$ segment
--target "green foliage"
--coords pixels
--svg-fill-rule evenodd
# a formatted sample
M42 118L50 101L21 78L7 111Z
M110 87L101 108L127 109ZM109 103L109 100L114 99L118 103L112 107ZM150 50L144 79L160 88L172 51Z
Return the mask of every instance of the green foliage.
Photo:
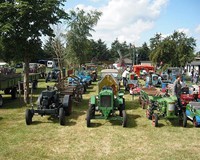
M138 58L138 62L143 61L149 61L150 50L146 43L145 43L141 46L143 47L139 47L137 48Z
M98 62L101 61L109 61L110 59L110 53L105 43L106 42L103 42L100 38L97 42L93 40L90 41L90 49L88 51L88 60L92 60L97 62L98 60Z
M67 42L67 46L73 55L74 53L81 64L85 62L86 60L88 48L90 47L90 42L88 38L91 37L91 31L94 31L93 27L96 25L102 13L95 10L95 11L86 12L78 8L75 10L71 10L69 14L70 18L68 22L69 25L68 26L69 30L66 36Z
M169 66L176 67L180 67L185 66L187 62L191 62L193 60L194 56L194 49L196 45L194 38L185 36L185 33L175 31L172 35L165 37L167 38L162 38L161 34L156 34L155 37L150 39L150 46L151 50L150 59L156 64L160 64L158 63L163 62L163 64L168 64Z
M3 47L1 47L1 55L6 61L11 60L19 60L23 61L25 57L31 60L36 54L36 53L41 51L41 45L42 43L40 39L42 35L54 36L53 31L50 26L52 24L57 24L63 18L67 18L67 15L63 9L58 8L63 4L64 0L58 1L51 1L29 0L19 0L15 1L4 1L0 3L0 31L1 43Z

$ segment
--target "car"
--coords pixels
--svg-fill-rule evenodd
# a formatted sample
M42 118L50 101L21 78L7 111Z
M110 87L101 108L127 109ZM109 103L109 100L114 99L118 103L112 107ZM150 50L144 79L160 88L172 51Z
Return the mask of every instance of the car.
M187 125L187 120L188 120L192 121L195 127L196 127L200 126L200 102L195 102L196 101L192 102L188 102L190 103L186 105L186 109L183 121L184 125L185 128Z

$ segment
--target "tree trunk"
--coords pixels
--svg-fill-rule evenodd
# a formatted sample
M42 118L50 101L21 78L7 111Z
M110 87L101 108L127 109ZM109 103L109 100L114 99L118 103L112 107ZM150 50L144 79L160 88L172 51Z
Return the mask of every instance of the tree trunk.
M27 105L29 102L29 60L26 56L24 59L24 64L25 62L24 67L24 84L23 82L24 86L23 84L24 88L24 101Z

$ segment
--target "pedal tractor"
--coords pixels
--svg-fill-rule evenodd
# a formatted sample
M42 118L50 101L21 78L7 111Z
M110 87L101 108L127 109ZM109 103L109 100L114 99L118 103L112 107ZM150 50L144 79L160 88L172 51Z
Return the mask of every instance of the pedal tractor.
M90 127L91 125L91 120L94 119L116 120L118 120L122 121L122 126L125 127L126 127L127 122L127 118L125 110L125 100L123 97L124 94L119 92L119 87L117 79L116 79L111 75L105 75L98 83L98 94L96 97L95 95L90 98L89 107L87 114L86 121L87 119L87 127Z

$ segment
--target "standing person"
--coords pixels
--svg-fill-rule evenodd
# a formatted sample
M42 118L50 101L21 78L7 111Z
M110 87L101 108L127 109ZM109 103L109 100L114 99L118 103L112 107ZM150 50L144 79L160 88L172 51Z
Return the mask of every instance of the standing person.
M179 113L183 112L182 111L182 105L180 97L181 97L181 91L182 87L181 83L181 79L180 75L178 75L174 83L173 87L174 91L174 95L177 97L178 105L180 108L180 112Z
M194 79L196 81L194 81L197 85L198 81L199 75L197 70L196 72L195 70Z
M193 83L194 71L194 69L192 69L191 74L191 82Z
M122 74L123 86L126 87L127 79L127 77L129 73L128 68L127 70L126 68Z

